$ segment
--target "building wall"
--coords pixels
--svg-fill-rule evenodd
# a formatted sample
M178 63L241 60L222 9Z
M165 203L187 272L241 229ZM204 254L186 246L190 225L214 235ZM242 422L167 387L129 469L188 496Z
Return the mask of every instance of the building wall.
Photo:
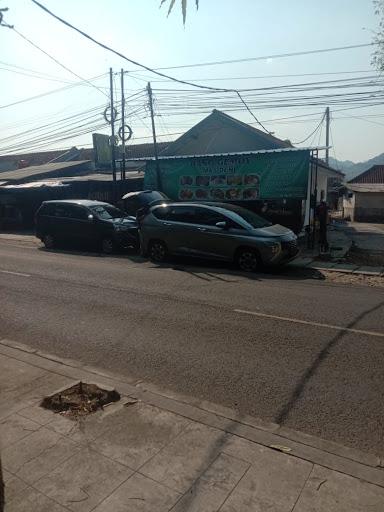
M343 215L345 219L349 219L353 222L354 221L355 211L355 193L349 193L348 196L344 197L343 200L343 209L344 215Z
M355 198L354 219L355 221L368 222L384 222L384 192L374 193L369 192L367 193L358 192L354 194Z

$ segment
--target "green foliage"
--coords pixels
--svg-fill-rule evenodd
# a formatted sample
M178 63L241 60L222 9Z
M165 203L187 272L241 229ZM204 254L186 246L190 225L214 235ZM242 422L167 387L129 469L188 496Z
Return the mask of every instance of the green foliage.
M185 25L187 10L187 0L181 0L182 13L183 17L183 24ZM163 4L164 4L169 1L169 7L167 17L171 12L175 4L176 0L161 0L160 8ZM199 7L199 0L195 0L196 8L197 10Z
M373 41L375 44L375 50L373 54L372 60L372 64L380 71L384 71L384 0L374 0L375 14L379 17L379 21L378 28L374 33L374 37Z

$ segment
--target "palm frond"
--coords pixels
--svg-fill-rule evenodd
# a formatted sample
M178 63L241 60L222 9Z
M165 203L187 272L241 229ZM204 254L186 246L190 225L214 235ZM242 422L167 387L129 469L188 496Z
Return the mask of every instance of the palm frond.
M181 0L182 13L183 19L183 23L185 26L187 11L187 0ZM160 9L163 5L163 4L169 1L169 7L167 15L168 17L171 12L175 4L176 0L161 0L160 5ZM199 0L195 0L196 9L198 10L199 6Z
M184 26L185 24L186 18L187 4L187 0L182 0L182 7L183 21Z

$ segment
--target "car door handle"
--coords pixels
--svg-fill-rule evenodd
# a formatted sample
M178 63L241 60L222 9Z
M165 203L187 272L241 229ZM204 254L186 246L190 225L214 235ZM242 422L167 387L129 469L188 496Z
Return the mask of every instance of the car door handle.
M202 227L200 227L196 229L198 229L198 230L203 232L207 231L207 229Z
M165 226L171 226L172 224L171 223L163 222L162 224Z

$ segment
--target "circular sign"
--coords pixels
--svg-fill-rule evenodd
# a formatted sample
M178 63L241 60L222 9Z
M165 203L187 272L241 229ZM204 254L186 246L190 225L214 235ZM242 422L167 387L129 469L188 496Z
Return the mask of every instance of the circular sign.
M130 126L128 125L124 125L124 128L122 125L119 129L118 132L120 139L125 140L123 141L126 142L130 140L133 134L133 132ZM123 138L123 127L124 129L124 139Z
M107 106L104 111L103 115L105 120L108 124L112 124L116 119L118 115L118 113L115 107L111 110L111 106Z

